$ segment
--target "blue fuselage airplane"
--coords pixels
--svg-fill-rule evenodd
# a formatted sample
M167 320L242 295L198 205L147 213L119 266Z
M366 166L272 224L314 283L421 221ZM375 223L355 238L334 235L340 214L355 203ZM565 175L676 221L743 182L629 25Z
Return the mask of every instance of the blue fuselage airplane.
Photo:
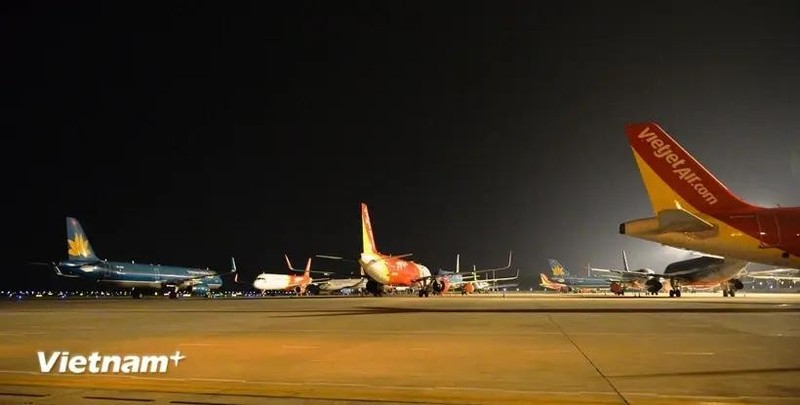
M184 291L202 295L206 295L222 286L222 278L216 271L205 269L126 262L117 262L99 259L95 254L79 222L74 218L68 217L66 221L67 227L68 259L53 265L54 269L59 276L82 279L117 287L131 288L133 298L141 298L145 291L168 289L170 298L177 298L179 292ZM231 273L235 273L235 263L232 262L232 268Z
M553 259L548 259L553 276L553 281L566 285L570 291L579 291L583 289L587 289L591 290L598 289L607 289L611 287L612 281L607 278L585 277L579 277L571 276L557 260Z

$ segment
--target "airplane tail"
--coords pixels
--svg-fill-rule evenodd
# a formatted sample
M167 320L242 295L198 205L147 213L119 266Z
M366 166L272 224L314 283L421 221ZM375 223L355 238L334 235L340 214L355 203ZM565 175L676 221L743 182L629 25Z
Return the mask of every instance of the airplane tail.
M88 239L79 222L76 218L68 217L66 219L68 254L68 258L71 260L88 261L99 260L92 249Z
M363 246L362 253L370 253L377 254L378 252L377 247L375 243L371 224L367 206L365 203L361 203L362 234Z
M548 278L544 273L540 273L540 275L541 285L545 285L550 284L550 280Z
M548 260L553 276L560 277L568 276L569 274L563 266L555 259L548 259Z
M734 194L684 149L657 124L652 122L626 124L626 133L653 209L656 214L665 210L683 209L698 212L736 211L749 209L754 207Z

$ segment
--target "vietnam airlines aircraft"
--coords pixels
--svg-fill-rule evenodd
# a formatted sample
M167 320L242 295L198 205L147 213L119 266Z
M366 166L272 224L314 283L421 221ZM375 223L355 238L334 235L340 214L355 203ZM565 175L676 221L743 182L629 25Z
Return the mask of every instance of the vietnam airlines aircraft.
M626 133L653 209L655 216L621 223L619 227L619 233L671 246L729 258L734 258L750 262L800 269L800 207L782 208L770 208L755 206L744 201L730 191L672 138L657 124L650 122L626 125Z
M86 235L77 219L67 216L66 221L67 232L68 260L53 264L54 270L60 277L79 278L118 287L132 288L132 298L142 298L144 291L168 289L170 298L177 298L180 291L187 291L198 294L208 294L212 291L222 286L222 280L219 274L213 270L126 262L115 262L99 259L93 250ZM232 261L231 275L236 272L235 265Z
M425 265L402 259L410 255L408 254L393 256L380 253L375 243L367 205L362 202L361 207L362 229L362 252L359 258L359 263L364 274L369 279L366 285L366 290L376 296L380 296L383 292L383 286L419 288L419 296L429 296L432 291L432 273Z
M566 286L568 291L578 291L606 289L611 289L612 281L607 278L599 277L577 277L571 276L569 272L555 259L548 259L553 277L553 281Z

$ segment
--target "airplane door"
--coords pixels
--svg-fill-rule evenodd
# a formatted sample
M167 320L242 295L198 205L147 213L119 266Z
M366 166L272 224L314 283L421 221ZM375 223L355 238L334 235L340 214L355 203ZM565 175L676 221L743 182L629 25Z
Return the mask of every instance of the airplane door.
M761 244L761 248L768 248L780 246L780 231L775 213L771 210L767 210L756 214Z
M154 279L153 281L159 282L160 280L160 270L159 266L155 266L153 267L154 275Z

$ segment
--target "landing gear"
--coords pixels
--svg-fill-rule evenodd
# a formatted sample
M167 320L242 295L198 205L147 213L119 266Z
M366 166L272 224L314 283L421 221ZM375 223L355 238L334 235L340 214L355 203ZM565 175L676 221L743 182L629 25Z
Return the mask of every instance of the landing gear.
M676 288L669 291L669 296L671 297L675 297L679 298L681 295L681 290Z
M418 292L419 297L428 297L430 294L430 292L425 288L421 289L420 288L419 294Z
M135 299L140 299L143 297L143 293L141 290L133 289L132 289L131 293L131 297Z
M380 284L375 281L370 279L367 283L366 288L367 292L373 294L373 296L378 297L383 295L383 285Z

